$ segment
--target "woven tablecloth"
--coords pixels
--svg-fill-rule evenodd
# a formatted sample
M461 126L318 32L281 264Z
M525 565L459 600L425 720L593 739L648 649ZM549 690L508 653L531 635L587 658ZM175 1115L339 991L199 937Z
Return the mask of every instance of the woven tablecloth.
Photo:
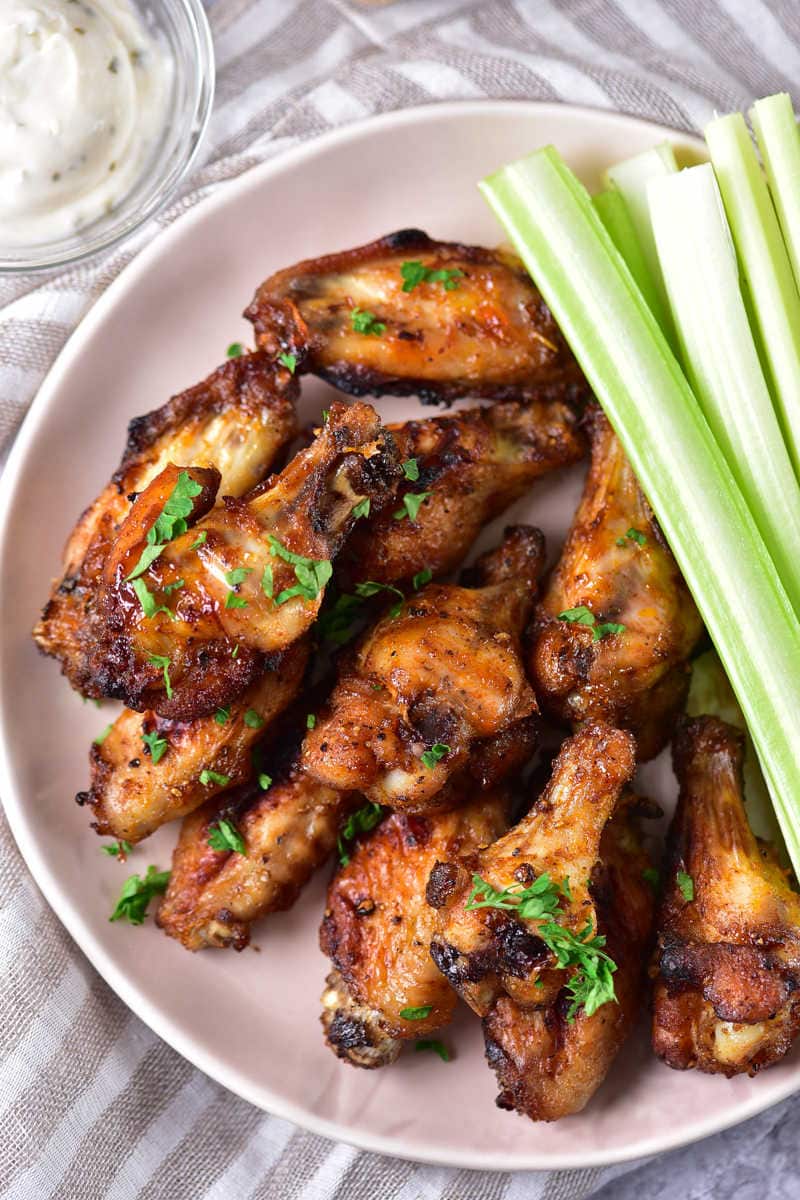
M644 116L688 131L700 128L713 112L746 108L755 97L785 89L800 97L800 1L784 0L399 0L386 7L336 0L219 0L208 4L217 53L217 99L201 161L175 203L150 228L102 261L58 273L0 280L0 453L5 453L47 369L80 319L120 270L153 235L205 195L255 164L334 126L390 109L451 98L514 97L576 103ZM151 1033L103 983L42 900L3 822L0 841L0 1196L21 1200L423 1200L638 1200L662 1197L796 1200L800 1186L794 1163L800 1136L800 1105L789 1101L735 1129L666 1156L610 1169L494 1175L427 1167L369 1154L313 1136L253 1108L208 1079Z

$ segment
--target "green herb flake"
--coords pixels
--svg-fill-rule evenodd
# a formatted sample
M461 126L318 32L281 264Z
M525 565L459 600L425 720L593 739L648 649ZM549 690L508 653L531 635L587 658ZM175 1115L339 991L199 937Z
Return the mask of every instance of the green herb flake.
M142 925L150 902L155 896L165 893L170 877L170 871L159 872L153 865L150 865L144 878L135 873L125 881L116 905L109 919L111 921L126 920L133 925Z
M373 581L362 581L356 585L356 593L358 597L369 598L382 591L394 595L398 598L388 611L388 616L393 619L401 613L405 599L403 592L394 586Z
M226 787L230 782L230 776L207 769L204 769L200 772L199 779L201 785L206 786L213 784L222 787Z
M660 872L655 868L649 867L643 869L641 873L642 880L656 893L659 891L660 883Z
M172 699L173 691L169 673L169 668L171 664L170 656L148 655L148 660L153 664L163 669L163 676L167 698Z
M283 352L278 357L278 362L282 365L293 375L297 365L297 357L293 353Z
M350 312L352 328L355 332L373 336L381 336L385 332L386 327L385 323L378 321L375 316L370 312L356 307Z
M231 656L234 660L238 657L239 651L239 645L238 643L233 646L231 652Z
M311 713L306 716L306 728L309 730L313 730L316 725L316 714Z
M351 515L354 519L366 518L370 515L371 502L370 498L365 498L353 507Z
M165 738L160 737L156 731L141 734L142 742L149 752L154 766L161 760L167 751L169 744Z
M451 749L447 744L437 743L422 753L421 758L422 763L429 769L433 769L437 763L449 754Z
M252 708L249 708L245 713L243 718L245 725L249 728L256 730L261 729L265 723L264 719Z
M236 595L235 591L231 591L226 595L225 608L228 609L240 609L248 606L248 601L245 599Z
M647 538L645 534L632 526L626 532L624 536L617 539L616 544L619 546L624 546L629 542L633 542L641 547L647 544Z
M412 583L413 589L417 591L430 582L433 576L432 572L429 568L425 568L413 576Z
M369 832L383 819L383 810L381 806L373 802L368 802L349 816L340 829L337 841L337 846L340 864L345 867L350 861L350 850L352 842L362 833Z
M215 722L220 725L225 725L230 718L231 711L229 707L218 707L214 715Z
M193 508L193 499L202 492L202 487L185 471L180 471L175 485L167 499L161 512L147 534L147 543L135 567L126 577L126 581L134 580L148 569L163 550L168 542L187 531L187 518L191 515Z
M109 723L93 740L93 744L99 746L103 744L103 743L109 735L113 728L113 723Z
M429 498L431 492L423 492L418 494L408 493L403 497L403 507L394 512L393 516L395 520L402 520L407 516L412 522L416 520L421 506L425 500Z
M622 634L625 630L625 625L620 623L606 622L608 623L596 624L593 629L593 640L597 641L609 636Z
M168 607L157 604L155 598L148 588L145 580L140 577L132 581L131 585L141 605L145 618L152 619L157 613L162 612L166 614L170 619L174 619L174 615Z
M226 358L235 358L244 355L244 346L239 342L233 342L227 347L226 354Z
M430 1014L434 1006L429 1004L415 1007L408 1007L401 1010L399 1015L402 1019L412 1021L417 1021L426 1019Z
M594 641L601 640L607 636L620 634L624 632L625 628L624 624L609 622L598 624L595 615L585 606L579 606L572 609L566 610L558 614L558 620L581 625L592 627Z
M464 273L461 269L427 268L422 262L414 260L405 262L401 265L400 271L403 281L402 290L407 293L411 291L421 283L442 283L446 291L454 290L458 285L457 280L463 277Z
M264 791L268 790L272 784L272 779L267 773L260 773L258 776L258 783L260 788Z
M124 839L120 841L105 845L101 847L101 851L107 856L122 859L132 852L133 848L132 844Z
M444 1043L436 1039L420 1039L415 1044L415 1051L432 1051L438 1055L445 1063L450 1062L452 1057L451 1053Z
M294 566L295 576L298 582L295 586L284 590L276 597L274 602L277 607L296 595L308 600L315 600L325 588L333 574L332 563L328 560L315 560L292 552L273 535L268 538L271 553Z
M185 587L185 579L180 578L174 582L164 586L162 590L168 595Z
M232 588L242 584L249 574L252 573L253 568L249 568L240 567L231 570L225 573L225 580Z
M188 549L194 550L205 544L207 537L207 531L204 530L200 532L195 540Z
M246 847L245 842L235 824L227 819L221 819L209 829L208 845L213 849L219 851L231 851L246 856Z
M682 870L678 870L676 877L676 882L679 890L683 898L687 903L693 901L695 897L694 882L691 876Z
M405 478L415 483L419 478L419 468L417 458L410 458L401 464Z

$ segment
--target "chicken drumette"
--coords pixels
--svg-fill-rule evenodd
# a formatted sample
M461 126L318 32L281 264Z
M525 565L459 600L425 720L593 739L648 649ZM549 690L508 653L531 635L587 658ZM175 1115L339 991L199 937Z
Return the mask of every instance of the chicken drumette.
M531 633L530 673L544 710L574 726L585 720L604 720L635 733L639 759L652 758L666 743L685 700L689 682L689 656L703 629L697 609L622 449L605 416L596 408L587 417L591 438L591 466L585 489L559 562L541 598Z
M732 1075L745 1072L752 1074L784 1057L800 1029L800 896L793 890L770 850L754 838L745 813L741 782L743 734L715 718L701 717L682 724L674 743L674 767L680 783L679 802L670 834L666 882L659 917L655 972L653 1039L654 1052L671 1067Z

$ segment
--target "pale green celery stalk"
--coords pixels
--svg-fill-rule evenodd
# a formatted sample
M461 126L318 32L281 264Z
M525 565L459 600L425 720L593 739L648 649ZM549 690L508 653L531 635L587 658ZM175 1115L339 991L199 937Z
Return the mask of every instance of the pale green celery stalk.
M607 169L604 175L604 183L619 190L625 201L633 223L657 297L654 305L651 296L643 293L670 344L674 344L668 301L663 281L650 222L647 191L650 180L675 173L678 169L673 150L669 143L664 142Z
M481 189L536 282L618 434L692 592L745 714L795 870L800 869L800 762L796 756L800 687L800 628L761 535L681 369L586 193L552 146L507 166L481 184Z
M676 331L689 381L755 519L795 611L800 617L800 492L763 373L740 289L736 257L713 168L707 163L652 181L648 192L653 230Z
M625 199L618 188L611 187L593 196L592 201L606 229L619 252L625 260L644 298L653 312L658 313L661 300L657 285L651 273Z
M800 479L800 297L767 186L743 117L737 113L713 120L705 129L705 136L748 291L757 340L773 398L796 474Z
M758 100L750 111L751 120L755 131L787 250L792 265L796 285L800 291L800 135L791 100L786 92Z

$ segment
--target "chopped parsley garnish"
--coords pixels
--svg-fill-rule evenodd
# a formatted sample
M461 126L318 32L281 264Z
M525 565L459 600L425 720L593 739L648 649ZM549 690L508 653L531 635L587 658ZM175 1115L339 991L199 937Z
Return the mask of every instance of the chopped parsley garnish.
M403 497L403 507L394 512L393 516L395 520L402 520L407 516L412 522L416 520L422 503L432 494L429 492L423 492L418 494L408 493Z
M127 920L133 925L142 925L150 902L155 896L165 893L170 876L170 871L159 872L153 865L150 865L144 878L135 873L125 881L116 905L109 919L110 921Z
M167 751L169 744L167 739L160 737L156 731L141 734L143 744L149 751L152 761L154 765L158 763Z
M399 1015L403 1019L413 1021L424 1020L429 1016L434 1006L429 1004L415 1007L408 1007L401 1010Z
M159 612L165 613L170 619L174 619L174 615L168 607L157 604L155 598L148 588L145 580L141 578L137 578L130 583L141 605L143 611L146 618L151 619Z
M337 644L342 644L349 640L352 633L353 622L361 610L362 606L360 599L356 595L348 594L342 594L337 597L335 602L327 611L322 613L318 620L318 626L321 636Z
M429 769L434 768L436 764L450 753L450 748L447 744L437 743L422 753L421 758L422 763Z
M145 572L162 552L169 541L187 531L187 518L191 515L193 507L192 500L203 491L201 485L195 482L186 471L180 471L175 486L165 502L163 509L148 532L145 546L135 567L126 577L126 581L132 581Z
M309 730L313 730L316 725L316 715L312 713L309 713L306 718L306 728Z
M227 850L246 856L246 848L244 840L236 826L231 820L221 819L209 829L208 845L213 849L219 851Z
M566 610L558 614L558 620L592 627L594 641L598 641L609 635L621 634L625 629L625 625L611 622L597 623L595 615L585 606L579 606L572 609Z
M401 266L400 270L403 281L402 290L407 293L412 291L415 287L424 282L436 283L441 281L446 291L451 291L458 286L457 280L463 276L464 272L459 269L431 268L425 267L421 261L405 261Z
M545 871L531 885L524 887L517 882L500 891L477 875L473 875L473 889L466 906L466 910L490 907L517 911L522 920L539 920L536 933L555 956L558 968L576 967L575 972L565 984L572 998L566 1018L571 1022L581 1007L589 1017L604 1003L616 999L613 977L617 965L603 950L606 940L602 935L592 936L593 925L590 919L577 934L552 919L558 911L561 897L570 895L567 879L558 886Z
M419 478L419 468L417 458L410 458L401 464L405 478L415 483Z
M239 645L237 642L234 646L231 651L231 656L234 660L238 657L239 649Z
M296 554L288 549L273 535L269 535L268 541L272 554L293 565L297 582L295 586L283 590L275 599L274 603L277 607L296 595L312 601L322 592L332 576L332 563L328 560L316 560Z
M109 735L113 728L113 723L106 726L93 740L93 744L99 746L103 744L103 743Z
M267 773L260 773L258 776L258 783L260 788L264 791L268 790L272 783L272 779Z
M654 892L658 892L660 884L660 872L655 868L649 867L642 870L641 875L642 879L651 887Z
M245 599L236 595L235 591L230 591L226 597L225 606L226 609L244 608L248 606L248 601Z
M230 783L230 778L227 774L218 773L212 770L204 769L200 772L199 779L200 783L204 786L212 784L222 787L226 787Z
M244 348L242 344L238 342L233 342L228 347L226 351L226 358L233 358L241 356L244 352Z
M680 869L676 876L677 885L685 901L690 902L694 900L694 882L691 876Z
M214 717L215 722L220 725L226 724L230 717L230 708L219 706L216 711Z
M431 581L432 577L432 572L429 568L425 568L413 576L412 581L412 585L415 591L417 591Z
M252 572L253 568L249 568L239 567L225 573L225 581L232 587L240 585L246 578Z
M371 502L370 498L365 498L353 507L351 514L354 519L366 518L370 515Z
M180 578L172 583L168 584L163 587L164 594L170 594L185 587L185 579Z
M393 604L388 614L392 618L396 617L401 612L405 599L403 592L394 586L373 581L364 581L356 584L356 593L358 597L365 598L369 598L383 591L393 594L398 597L397 602Z
M445 1062L451 1061L451 1054L448 1048L440 1040L434 1039L420 1039L415 1044L415 1051L433 1051Z
M110 857L122 858L132 852L133 848L132 844L124 839L117 842L102 846L101 851L106 855Z
M351 319L352 329L356 332L362 333L367 335L380 336L385 332L386 327L385 323L378 321L375 316L370 312L356 307L351 310Z
M204 530L200 532L195 540L189 548L191 550L197 549L206 542L207 536L207 531Z
M647 538L645 534L632 527L626 531L625 535L616 539L616 545L623 548L629 540L640 546L644 546L647 542Z
M341 827L337 841L337 845L340 864L346 866L350 860L350 844L361 834L371 830L383 819L383 810L380 805L373 802L367 802L364 806L350 815Z
M267 598L272 599L274 591L274 584L273 569L271 564L265 565L261 580L261 588Z
M166 693L168 699L172 699L173 691L169 673L169 668L171 664L170 656L149 655L148 660L155 665L163 669L163 674Z
M297 363L297 357L293 353L283 352L278 357L278 361L292 374L294 374Z
M252 707L245 712L243 720L246 726L252 729L257 730L263 727L265 723L265 721Z

